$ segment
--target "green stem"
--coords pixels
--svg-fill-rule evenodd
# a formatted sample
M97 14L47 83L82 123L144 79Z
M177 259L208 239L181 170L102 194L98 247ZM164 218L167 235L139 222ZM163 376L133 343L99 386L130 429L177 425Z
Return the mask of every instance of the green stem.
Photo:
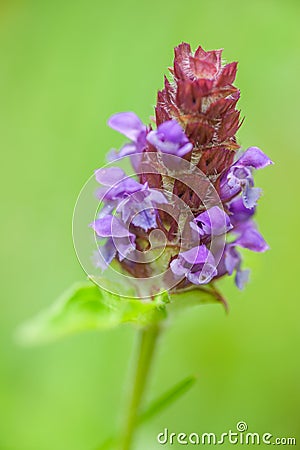
M137 356L134 365L134 373L130 380L129 400L127 408L125 412L125 418L123 431L120 444L120 450L130 450L137 422L141 402L147 381L157 338L159 333L159 324L154 324L139 330Z

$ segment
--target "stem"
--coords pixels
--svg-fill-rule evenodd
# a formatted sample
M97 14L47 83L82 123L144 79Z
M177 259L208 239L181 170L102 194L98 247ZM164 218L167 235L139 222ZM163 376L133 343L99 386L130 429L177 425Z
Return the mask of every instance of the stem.
M157 338L159 333L159 324L154 324L139 330L137 356L134 365L134 371L133 376L130 380L131 384L129 394L129 400L125 416L124 426L120 444L120 450L130 450L137 421L140 406L147 381Z

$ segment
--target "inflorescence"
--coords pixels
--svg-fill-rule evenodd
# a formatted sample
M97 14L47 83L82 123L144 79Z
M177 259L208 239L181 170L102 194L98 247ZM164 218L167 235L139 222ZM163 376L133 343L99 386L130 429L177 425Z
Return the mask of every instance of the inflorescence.
M118 113L111 117L108 122L110 127L126 136L128 141L119 152L111 151L108 156L109 165L96 171L96 180L101 186L97 193L102 206L96 219L92 224L97 239L98 247L94 262L102 271L114 263L126 274L137 279L153 279L160 273L167 286L176 290L207 284L226 275L235 274L235 283L240 290L248 279L249 271L242 268L242 258L240 250L244 248L257 252L264 252L268 247L253 219L261 190L254 186L253 172L273 163L258 147L251 147L242 152L237 142L236 134L241 124L240 111L236 108L241 92L233 85L236 75L237 63L223 64L221 58L222 50L204 51L200 46L193 54L189 45L183 42L175 50L174 66L170 69L171 80L165 78L164 89L158 93L154 124L146 126L133 112ZM117 163L125 159L130 160L133 173L130 177Z

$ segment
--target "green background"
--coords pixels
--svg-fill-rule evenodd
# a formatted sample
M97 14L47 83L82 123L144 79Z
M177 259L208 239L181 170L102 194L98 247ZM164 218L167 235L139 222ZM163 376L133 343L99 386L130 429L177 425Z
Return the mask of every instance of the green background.
M223 47L226 61L239 60L237 83L243 93L239 104L246 119L238 135L242 146L258 145L275 161L276 165L257 173L256 181L264 190L258 213L259 226L272 249L264 255L247 253L246 263L252 270L251 282L241 294L228 279L219 285L229 300L231 312L227 317L219 305L209 305L187 311L172 324L159 343L156 362L148 393L149 400L188 374L199 374L199 379L192 391L139 431L136 450L160 449L155 436L166 427L175 432L225 432L241 420L247 421L250 431L269 432L276 436L299 436L300 376L299 349L299 198L299 23L300 3L296 1L176 1L59 1L55 0L27 1L2 0L0 6L1 66L0 76L1 104L1 242L0 395L0 450L91 450L114 429L119 417L120 401L135 335L135 330L128 326L107 333L88 332L45 347L23 348L15 343L13 336L16 326L51 303L70 284L85 277L73 250L71 232L72 213L77 194L94 169L103 165L106 151L123 143L122 137L106 126L107 119L113 112L133 110L145 120L152 114L157 90L162 87L163 76L173 59L173 47L183 40L210 49Z

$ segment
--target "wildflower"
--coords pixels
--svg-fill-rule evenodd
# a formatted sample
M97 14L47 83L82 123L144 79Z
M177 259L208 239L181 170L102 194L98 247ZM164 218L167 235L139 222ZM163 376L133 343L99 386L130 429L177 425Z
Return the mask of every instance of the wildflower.
M130 252L134 250L135 235L127 231L127 229L117 217L111 215L107 215L96 220L90 225L95 231L97 236L101 238L106 238L105 245L99 248L98 259L98 266L104 269L110 264L118 252L119 261L122 261Z
M127 137L131 141L124 145L118 153L113 150L108 154L108 160L113 161L126 156L134 154L138 154L142 152L146 145L146 138L147 128L141 121L135 113L131 112L125 112L123 113L118 113L114 115L109 119L108 124L111 128L119 132Z
M256 205L257 201L261 194L261 189L253 187L254 182L252 173L253 169L261 169L273 163L258 147L249 147L242 155L222 176L221 180L220 193L222 199L227 200L233 197L241 191L244 205L248 208L252 208Z
M193 146L189 141L182 128L175 120L171 120L165 122L158 126L157 130L150 131L147 137L147 141L151 144L158 150L162 152L176 155L181 157L192 150Z
M130 177L118 166L96 170L96 179L101 186L97 194L104 205L92 226L98 238L105 241L98 249L101 255L97 265L103 269L115 259L123 270L138 278L155 276L159 270L167 280L172 279L176 290L184 289L190 286L207 284L226 275L234 274L237 287L242 288L249 275L249 271L242 268L242 258L239 248L264 253L268 248L253 219L261 190L254 185L254 172L273 163L258 147L251 147L242 153L235 135L241 124L239 111L236 107L241 92L233 85L238 63L222 64L222 50L205 51L200 47L192 54L189 44L181 43L175 50L174 65L171 69L172 81L165 78L164 89L158 93L156 109L156 129L146 125L132 112L116 114L109 119L109 125L126 136L131 141L124 145L118 153L114 151L110 153L108 159L116 163L122 157L129 156L136 173L135 177ZM153 261L142 257L163 246L165 256ZM153 248L153 234L158 229L161 237ZM151 288L159 289L159 285Z
M216 274L217 274L216 265L213 255L211 253L204 244L186 251L181 253L180 252L177 258L171 262L171 268L173 273L180 276L184 275L191 283L196 285L209 283Z
M195 217L194 221L190 225L193 229L197 231L201 236L214 234L217 235L221 235L229 231L232 227L229 217L224 211L217 206L214 206L209 210L202 213Z

